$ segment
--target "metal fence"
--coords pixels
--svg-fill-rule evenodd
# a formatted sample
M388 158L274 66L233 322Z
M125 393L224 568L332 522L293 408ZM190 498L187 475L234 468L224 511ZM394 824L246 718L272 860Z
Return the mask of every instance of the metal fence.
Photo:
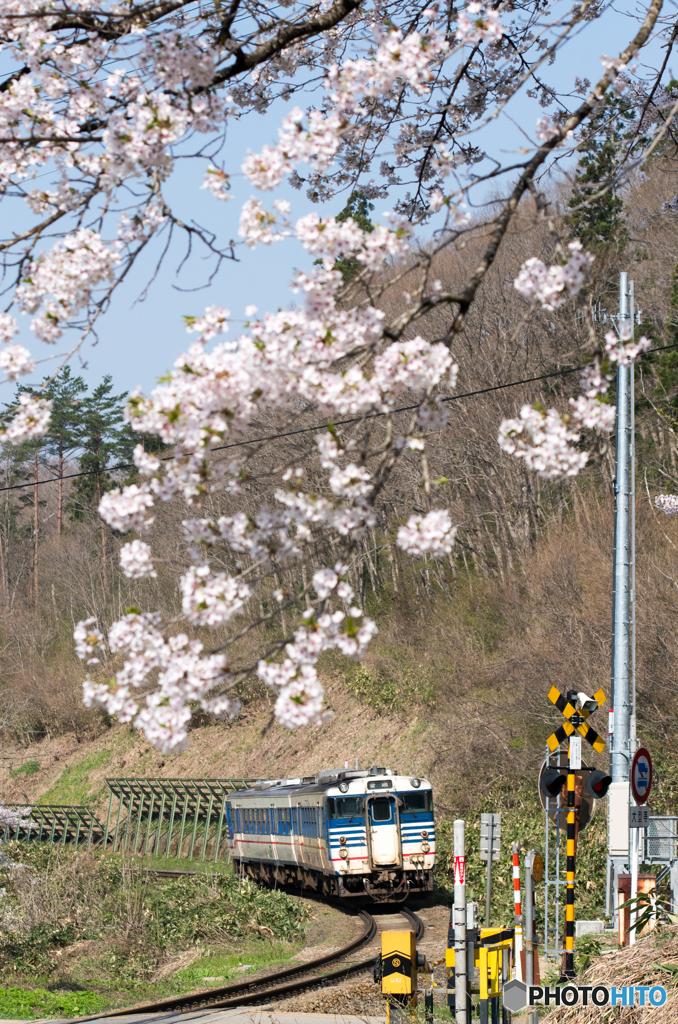
M87 807L71 805L33 805L21 824L14 826L4 825L4 842L11 839L29 842L46 842L72 845L76 847L85 845L89 848L102 842L104 838L104 827ZM20 812L26 810L25 805L7 805L10 809Z
M128 852L135 855L156 856L204 860L208 857L216 863L224 853L227 836L225 798L229 793L251 787L256 779L106 779L110 794L108 813L102 844L112 851Z
M643 864L669 864L676 860L677 842L678 818L671 816L654 816L650 816L649 824L644 834Z

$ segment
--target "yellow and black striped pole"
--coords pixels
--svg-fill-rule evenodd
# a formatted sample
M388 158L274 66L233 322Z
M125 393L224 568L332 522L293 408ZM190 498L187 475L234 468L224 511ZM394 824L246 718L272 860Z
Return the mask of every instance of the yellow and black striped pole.
M574 930L575 864L575 839L576 835L575 820L575 773L571 765L571 759L568 758L567 793L567 838L566 861L566 917L565 940L565 965L564 976L569 979L575 977L574 964Z

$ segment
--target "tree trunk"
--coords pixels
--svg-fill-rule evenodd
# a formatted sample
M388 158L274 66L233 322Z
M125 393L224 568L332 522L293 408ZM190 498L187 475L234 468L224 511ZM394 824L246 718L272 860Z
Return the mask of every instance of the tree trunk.
M39 600L38 560L38 530L39 526L38 513L38 450L36 446L34 453L34 561L34 606L37 611Z
M5 558L5 546L1 533L0 536L0 567L2 591L2 598L3 604L7 604L8 598L7 582Z
M58 534L61 535L62 531L63 488L63 464L64 460L63 455L63 441L60 437L59 444L58 475L58 497L57 522Z
M107 593L107 570L106 563L107 559L106 542L105 525L102 518L101 521L102 558L103 572L103 579L104 593ZM101 492L100 469L97 468L96 478L97 480L97 491L98 501L100 504L101 498Z

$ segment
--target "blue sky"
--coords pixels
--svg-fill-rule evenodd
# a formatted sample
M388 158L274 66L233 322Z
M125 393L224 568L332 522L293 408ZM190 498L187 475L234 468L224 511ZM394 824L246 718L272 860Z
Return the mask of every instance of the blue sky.
M183 243L176 245L143 303L137 300L154 268L158 250L145 256L130 279L117 291L112 307L100 323L100 340L96 347L87 342L82 352L85 368L76 356L72 367L94 385L108 372L113 376L116 390L125 391L140 385L147 392L190 341L182 321L183 314L199 315L208 304L227 306L234 317L244 316L245 305L255 304L261 312L289 306L295 298L287 287L293 268L308 268L313 260L296 241L288 240L269 247L236 248L240 262L225 261L210 289L191 292L177 290L176 284L185 289L200 285L205 277L205 263L195 258L178 279L174 273L183 253ZM575 76L596 80L601 74L600 55L616 56L636 31L637 22L629 16L636 4L611 5L599 21L589 24L566 44L555 66L543 69L543 78L561 92L572 88ZM167 197L185 221L193 219L215 231L222 242L236 238L240 204L253 193L249 183L239 175L233 178L234 201L222 203L200 188L203 171L198 161L181 160L165 188ZM536 119L544 113L537 103L523 94L509 104L508 111L476 135L478 143L503 162L526 142L518 126L533 135ZM238 170L248 148L258 150L265 142L275 142L280 118L294 103L278 103L264 115L253 114L231 126L221 161L227 170ZM315 209L305 195L288 187L263 196L266 206L275 198L285 197L291 201L293 219ZM657 64L661 56L658 43L643 52L642 62ZM43 346L23 330L22 337L36 356L46 354ZM374 220L390 207L388 200L375 202ZM335 215L344 203L341 199L319 212ZM47 370L45 364L34 377L39 381ZM676 2L665 5L665 15L675 9ZM11 397L7 384L3 401Z

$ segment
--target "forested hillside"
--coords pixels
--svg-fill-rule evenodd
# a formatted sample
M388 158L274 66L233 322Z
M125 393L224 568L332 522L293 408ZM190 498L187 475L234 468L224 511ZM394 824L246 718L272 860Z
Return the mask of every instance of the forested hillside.
M678 348L678 295L676 219L663 208L675 191L677 162L664 154L633 175L624 193L582 221L569 212L587 180L549 182L550 215L518 217L454 348L460 378L447 427L427 438L427 484L421 485L420 465L403 458L387 496L377 504L378 519L350 565L350 582L380 628L364 664L350 665L324 654L323 671L354 700L376 713L402 724L421 714L429 721L426 758L447 809L461 808L474 798L462 780L472 765L484 792L532 778L552 717L544 697L549 686L608 687L610 664L611 576L614 451L602 442L580 476L553 484L525 471L522 462L499 451L497 425L527 401L558 402L577 391L579 373L559 374L581 365L592 342L585 312L595 303L615 312L620 269L633 277L645 332L657 347L636 367L639 729L661 749L676 726L678 526L654 509L654 494L677 491ZM7 737L29 741L64 733L86 741L111 727L105 714L86 710L81 701L82 667L73 653L72 628L89 615L107 625L129 606L162 611L168 621L179 607L176 583L186 558L175 542L187 509L178 497L157 510L154 580L130 581L119 571L118 554L123 539L101 523L95 508L104 489L136 479L126 464L137 438L121 422L121 397L108 377L89 393L75 372L65 369L51 386L56 413L47 437L16 447L4 446L0 520L1 721ZM530 253L553 262L553 225L564 232L594 230L595 277L577 307L525 315L525 304L512 284L520 266ZM413 511L426 512L433 504L447 507L458 531L454 552L444 561L406 558L395 544L394 529ZM263 621L275 602L274 589L293 594L333 554L318 547L304 566L277 567L254 601ZM281 465L299 461L312 478L319 464L313 431L279 439L276 458ZM262 502L261 483L234 496L220 492L207 498L202 515L254 512ZM483 241L470 239L436 257L433 269L444 289L454 289L471 247ZM404 306L403 287L416 287L404 264L392 265L380 303L392 317ZM250 464L260 478L271 450L260 451L255 438L277 432L272 418L251 428ZM434 309L415 326L432 342L445 332L447 312ZM248 681L240 695L247 709L259 711L268 702L262 684ZM274 640L288 630L283 620L257 626L258 638ZM299 408L298 428L319 423L317 411ZM208 647L228 633L194 629ZM660 796L673 800L668 763ZM240 654L255 646L251 635L240 642ZM159 452L156 438L144 443ZM275 481L271 463L271 507Z

